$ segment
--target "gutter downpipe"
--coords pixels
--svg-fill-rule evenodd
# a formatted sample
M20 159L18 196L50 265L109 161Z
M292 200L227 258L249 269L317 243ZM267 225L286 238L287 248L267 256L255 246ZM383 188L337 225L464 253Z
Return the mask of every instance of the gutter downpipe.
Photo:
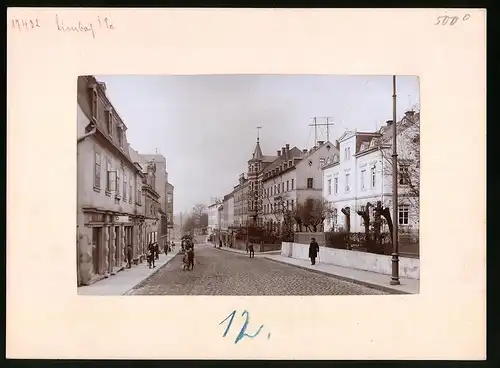
M77 144L82 142L84 140L90 136L95 134L97 130L97 129L96 125L92 130L81 137L77 139Z

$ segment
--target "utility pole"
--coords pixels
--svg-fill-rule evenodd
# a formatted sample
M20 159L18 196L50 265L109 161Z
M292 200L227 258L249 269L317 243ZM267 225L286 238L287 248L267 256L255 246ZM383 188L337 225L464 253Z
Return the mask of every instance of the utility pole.
M315 146L317 143L317 127L320 126L326 126L327 132L327 141L329 141L329 128L330 126L334 126L334 123L329 122L329 119L333 117L314 117L314 123L309 125L310 126L314 126L315 128ZM326 123L322 124L318 124L317 122L317 118L321 118L326 119Z
M393 74L393 122L392 124L393 128L392 147L393 145L392 162L392 179L393 193L392 197L393 207L393 212L392 216L393 220L393 228L392 241L393 245L392 260L392 274L390 282L391 285L400 285L399 274L398 226L398 184L397 145L396 147L397 139L396 137L397 133L397 129L396 90L396 76Z

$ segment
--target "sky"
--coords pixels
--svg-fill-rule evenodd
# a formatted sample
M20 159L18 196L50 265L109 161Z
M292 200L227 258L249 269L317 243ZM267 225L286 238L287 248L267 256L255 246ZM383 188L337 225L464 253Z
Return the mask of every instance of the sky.
M300 149L311 148L314 144L314 128L310 127L314 117L329 117L330 126L329 131L332 142L343 134L346 130L373 131L379 128L392 118L392 76L271 75L206 75L184 76L95 76L98 80L106 83L108 97L127 127L127 139L132 148L143 154L160 153L166 157L169 182L174 185L174 213L189 212L196 203L209 204L211 197L221 197L230 192L237 183L239 174L247 171L247 162L251 157L256 144L257 126L263 126L259 131L261 147L264 155L273 155L287 143ZM398 76L396 88L398 121L408 109L420 104L418 76ZM326 127L318 127L318 140L326 140ZM325 123L325 119L318 119L317 123Z

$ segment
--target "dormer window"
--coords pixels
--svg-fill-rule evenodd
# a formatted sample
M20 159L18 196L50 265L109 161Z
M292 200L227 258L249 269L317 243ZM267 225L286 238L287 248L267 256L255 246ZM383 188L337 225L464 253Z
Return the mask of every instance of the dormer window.
M112 111L110 108L107 112L107 126L108 134L111 136L113 133L113 116Z
M122 148L123 148L123 131L122 127L119 127L118 129L117 136L118 134L118 139L119 147Z

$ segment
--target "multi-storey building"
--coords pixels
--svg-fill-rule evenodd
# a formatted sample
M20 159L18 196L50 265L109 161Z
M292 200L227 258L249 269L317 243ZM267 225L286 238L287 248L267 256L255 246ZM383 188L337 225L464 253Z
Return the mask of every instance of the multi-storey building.
M173 204L168 205L169 192L173 199L173 186L168 181L168 174L166 164L167 166L166 158L157 152L156 154L140 154L146 162L154 164L156 168L155 177L155 187L160 196L158 200L160 204L160 206L158 210L159 214L158 239L157 240L161 249L169 239L169 229L172 228L172 220L173 210L168 208L173 206Z
M249 185L249 181L246 177L242 173L239 178L239 184L234 187L233 195L234 197L234 227L243 227L247 226L249 218L248 213L248 201Z
M260 145L259 139L258 137L252 158L248 162L248 169L247 173L248 185L248 193L246 198L247 202L247 212L248 220L251 220L252 224L260 226L263 224L262 212L263 208L262 195L262 190L263 170L276 160L276 159L280 154L278 151L278 156L269 156L263 155ZM285 152L285 148L284 146L281 151ZM287 144L286 149L289 149L289 145Z
M323 178L324 184L323 195L333 206L336 211L336 215L325 221L325 227L329 230L348 230L352 232L362 232L364 228L364 221L357 211L364 211L368 204L370 217L374 218L373 209L379 200L382 206L389 208L392 217L392 170L390 157L392 153L392 121L388 121L386 125L376 132L359 132L353 131L344 133L339 139L340 153L334 153L328 157L323 168ZM418 193L419 163L418 151L411 149L419 144L415 142L415 137L419 135L414 123L415 119L419 119L419 115L410 111L397 125L398 155L398 225L401 232L419 231L419 197Z
M168 233L168 240L170 241L173 237L172 231L174 228L174 208L173 204L174 196L174 186L170 183L168 181L168 174L167 177L165 185L166 189L165 188L166 194L166 211L165 209L166 215L166 224L167 228L166 230Z
M219 229L219 216L218 211L221 204L217 202L217 203L210 204L207 209L208 211L208 222L207 231L208 235L212 235L216 233Z
M126 134L127 128L107 96L105 84L99 82L92 76L80 76L77 82L77 130L79 138L77 140L77 265L78 285L87 285L117 272L126 265L127 245L132 246L135 260L140 256L140 246L145 225L143 219L142 182L143 174L140 166L131 159Z
M294 212L297 206L303 204L309 199L322 201L322 165L328 155L334 152L338 152L337 148L331 143L320 141L318 145L308 150L301 151L295 147L291 149L287 146L281 153L276 160L263 170L262 190L263 208L263 220L267 228L279 231L283 218L284 211Z

